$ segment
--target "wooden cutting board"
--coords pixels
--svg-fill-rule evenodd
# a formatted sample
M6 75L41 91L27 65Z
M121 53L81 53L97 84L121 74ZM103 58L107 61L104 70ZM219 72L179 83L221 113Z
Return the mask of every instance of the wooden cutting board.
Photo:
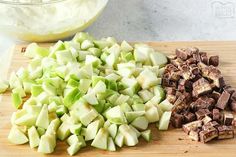
M181 129L171 129L168 131L157 131L154 125L151 126L153 139L150 143L145 142L141 137L138 146L132 147L124 147L116 152L112 152L100 150L91 147L87 147L79 151L77 156L86 157L114 156L120 157L124 156L128 157L157 156L164 157L168 156L183 157L185 156L208 157L212 156L217 157L227 156L231 157L236 156L236 138L228 140L216 141L209 142L208 144L204 144L190 140ZM236 87L236 42L230 42L147 42L156 49L167 54L173 54L175 49L174 48L195 46L200 48L200 50L205 51L212 55L220 55L220 67L227 83L231 84L232 86ZM8 142L7 137L11 126L10 119L12 112L16 110L11 105L10 93L2 94L2 100L0 104L0 157L14 157L18 156L27 157L40 157L45 155L38 153L36 149L30 149L28 144L16 146ZM0 74L3 75L9 75L10 72L16 70L22 66L27 66L28 59L23 56L23 51L26 45L16 45L12 53L11 63L7 74ZM58 142L55 152L48 156L68 156L66 150L68 145L62 142ZM51 44L47 44L44 46L48 46Z

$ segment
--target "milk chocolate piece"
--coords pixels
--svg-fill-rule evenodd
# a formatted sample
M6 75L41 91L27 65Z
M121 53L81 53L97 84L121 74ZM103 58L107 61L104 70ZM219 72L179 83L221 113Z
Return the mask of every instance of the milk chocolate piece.
M211 56L209 59L209 65L212 65L216 67L219 65L219 56Z
M186 51L187 50L182 48L180 49L176 49L176 51L175 52L177 57L183 60L187 60L188 59L188 55Z
M218 135L218 139L227 139L234 138L234 131L233 126L229 126L223 125L222 126L218 126L217 128L219 136Z
M197 129L190 130L189 135L188 134L189 138L190 138L195 141L199 141L199 132L202 130L199 128L195 128Z
M202 126L202 121L200 120L196 120L198 121L194 121L183 125L183 129L185 133L190 134L188 133L192 130L198 129L196 128L201 128Z
M196 112L195 113L198 120L201 120L206 116L212 117L212 113L207 109L201 109Z
M219 126L219 122L218 124L216 121L212 121L208 123L203 125L202 128L204 130L210 129L208 128L210 127L215 127L215 128Z
M229 113L224 113L224 124L228 126L233 124L232 123L232 122L234 118L233 114Z
M211 92L212 90L212 89L209 82L205 79L203 78L200 79L193 83L193 96L198 97L198 96L207 94Z
M214 139L214 138L218 137L218 133L217 129L213 127L209 127L207 130L203 130L199 133L200 139L201 142L206 143Z
M202 120L204 125L205 124L206 124L212 121L212 118L208 116L205 116Z
M219 121L220 119L221 114L220 113L219 109L213 109L212 113L213 117L214 122L215 121Z
M218 107L220 109L224 110L227 105L228 101L229 101L230 95L227 91L224 91L221 95L217 102L216 107Z

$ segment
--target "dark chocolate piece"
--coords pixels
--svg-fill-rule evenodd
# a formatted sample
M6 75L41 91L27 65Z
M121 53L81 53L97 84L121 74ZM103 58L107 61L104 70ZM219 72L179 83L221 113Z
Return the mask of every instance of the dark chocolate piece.
M216 67L219 65L219 56L211 56L209 59L209 65L212 65Z
M223 89L229 93L231 96L235 91L235 89L230 86L228 86L228 85L223 88Z
M208 61L207 53L205 52L199 52L201 60L204 64L208 65L209 64Z
M235 100L231 102L230 105L229 105L231 110L235 112L236 112L236 101Z
M207 130L203 130L199 133L200 141L204 143L206 143L212 140L217 137L218 137L218 133L217 129L213 127L209 127Z
M193 83L193 96L198 97L198 96L207 94L211 92L212 90L212 89L209 83L206 79L202 78Z
M227 139L234 138L234 131L233 126L229 126L223 125L222 126L218 126L217 128L219 136L218 135L218 139Z
M215 121L219 121L220 119L221 114L220 113L219 109L213 109L212 113L213 117L214 122Z
M219 92L213 91L210 95L211 99L212 98L217 102L221 94Z
M224 110L228 103L230 96L230 94L226 91L224 91L221 95L217 102L216 107L218 107L220 109Z
M173 126L173 127L177 128L181 128L183 123L184 123L184 116L180 114L176 113L172 116L171 122Z
M234 117L232 113L224 113L224 124L228 126L231 125L232 125L232 120L233 122Z
M188 122L186 123L191 122L195 120L196 120L196 118L195 114L190 112L186 112L184 115L185 122Z

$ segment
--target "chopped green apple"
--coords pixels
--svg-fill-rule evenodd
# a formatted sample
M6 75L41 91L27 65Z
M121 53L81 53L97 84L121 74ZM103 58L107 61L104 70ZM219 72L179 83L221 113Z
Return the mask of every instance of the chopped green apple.
M44 105L43 106L40 112L36 121L36 125L39 127L41 127L45 129L47 129L47 128L49 125L49 121L48 108L46 104Z
M113 139L110 137L108 137L108 144L107 149L110 151L116 151L116 149Z
M138 117L134 120L132 121L131 125L140 130L144 130L147 129L148 125L148 121L146 117L145 116L142 116Z
M108 127L108 131L110 135L113 139L115 138L118 130L118 128L116 124L112 124Z
M21 97L19 93L12 93L11 98L12 96L12 102L14 107L17 109L21 107L22 103L23 102Z
M38 148L38 152L46 154L52 153L54 151L56 144L56 140L55 135L49 134L45 134L41 136Z
M99 129L99 120L97 120L93 122L88 125L85 133L85 141L93 140L95 137Z
M104 128L100 128L91 145L92 146L97 148L106 150L108 146L108 131Z
M139 117L144 115L145 113L145 111L132 111L128 112L125 112L125 115L128 122L131 122L135 119Z
M152 136L151 135L151 130L148 130L141 132L141 136L148 142L150 141Z
M28 139L26 135L19 129L15 126L13 126L10 131L9 136L8 134L8 139L11 143L16 144L24 144L28 142Z
M117 124L125 124L127 121L123 112L120 107L121 106L116 106L112 108L107 111L106 114L107 119L112 123Z
M69 136L71 132L70 131L70 124L69 124L65 122L63 122L59 127L56 134L58 138L59 139L63 141L65 139Z
M124 135L119 132L118 132L115 138L115 144L120 147L122 147L124 144L125 139Z
M166 99L160 103L159 106L162 110L163 111L171 111L172 107L173 109L173 104L172 104Z
M128 146L134 146L138 143L138 139L136 133L126 124L122 124L121 126L120 124L119 131L124 137L124 143Z
M122 41L121 45L121 49L122 51L129 52L133 50L133 48L128 42L124 40L125 41Z
M167 130L168 128L171 116L171 111L167 111L163 113L160 120L159 125L159 130Z
M156 85L161 84L161 81L159 77L158 79L155 73L154 73L150 70L146 68L139 74L139 77L138 75L137 80L140 85L143 89L147 89L151 87Z
M78 152L80 150L82 143L78 142L77 143L73 143L73 144L69 146L71 147L68 147L67 151L70 156L72 156Z
M39 135L35 127L33 126L29 129L28 130L28 134L30 147L33 148L37 147L39 145L40 139Z
M7 81L1 80L0 81L0 93L3 93L8 89L9 85Z
M152 62L153 65L156 66L163 67L166 63L167 65L167 58L164 54L157 52L152 52L154 53L150 53L150 58Z

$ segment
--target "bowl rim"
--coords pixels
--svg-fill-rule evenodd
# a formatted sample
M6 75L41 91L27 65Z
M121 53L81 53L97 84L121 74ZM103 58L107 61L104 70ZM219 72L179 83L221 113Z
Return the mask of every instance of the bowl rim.
M15 5L30 5L28 6L32 5L30 6L44 5L58 3L66 1L69 1L67 0L54 0L46 2L32 2L34 3L30 2L20 2L14 1L4 0L0 0L0 4Z

